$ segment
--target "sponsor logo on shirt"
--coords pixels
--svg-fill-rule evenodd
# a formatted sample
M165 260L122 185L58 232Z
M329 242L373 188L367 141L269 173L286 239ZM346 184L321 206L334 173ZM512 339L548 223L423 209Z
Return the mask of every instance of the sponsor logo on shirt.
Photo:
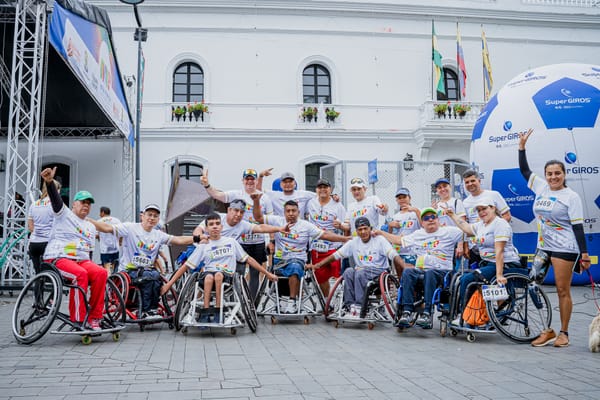
M366 254L367 255L358 254L358 260L362 262L372 262L374 258L372 255Z
M156 247L156 243L152 242L153 243L146 243L142 241L138 241L136 245L138 248L147 251L154 251L152 250Z
M365 207L362 208L362 209L354 211L352 214L353 217L356 218L366 215L368 213L368 209Z
M440 240L435 240L433 241L429 241L423 242L422 247L426 249L433 249L438 247L440 243Z

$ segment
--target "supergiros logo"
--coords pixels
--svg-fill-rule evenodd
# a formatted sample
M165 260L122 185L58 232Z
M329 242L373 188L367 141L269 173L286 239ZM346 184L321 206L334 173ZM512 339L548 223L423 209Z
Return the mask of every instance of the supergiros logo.
M572 165L577 163L578 159L577 154L573 152L566 152L565 155L564 160L567 165L566 170L568 174L591 175L597 174L600 172L600 168L597 166L590 166Z
M519 139L520 135L526 133L527 130L512 132L511 130L513 126L512 121L507 120L503 123L502 130L507 134L497 135L490 135L488 138L488 142L496 145L496 147L503 147L503 143L509 142L508 146L514 146Z

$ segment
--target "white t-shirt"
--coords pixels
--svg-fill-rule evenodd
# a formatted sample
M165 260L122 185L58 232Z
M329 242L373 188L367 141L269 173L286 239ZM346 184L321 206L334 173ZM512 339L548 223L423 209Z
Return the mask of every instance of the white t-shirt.
M400 228L393 228L392 233L396 235L407 235L421 228L419 218L416 213L412 211L407 212L398 212L392 217L392 221L396 221L400 223ZM403 247L396 245L392 245L400 255L408 255L412 254L409 249L401 248Z
M419 268L430 269L451 270L455 247L462 239L463 233L459 228L453 227L440 227L436 232L428 233L424 229L420 229L411 234L401 237L402 247L411 247L411 254L415 254L417 258L415 266Z
M581 199L577 193L568 187L555 191L551 190L545 180L532 173L529 180L528 185L536 195L533 207L533 211L536 216L538 225L538 248L551 251L571 253L580 253L579 248L573 231L572 224L583 223L583 209Z
M67 258L79 261L90 259L90 252L94 251L94 246L96 235L96 229L92 223L75 215L72 210L63 205L61 210L55 214L51 237L44 254L43 259Z
M364 243L360 237L356 237L344 244L334 255L335 259L347 258L352 257L355 264L354 268L358 270L368 268L381 270L382 272L389 267L388 260L392 260L398 255L396 251L384 237L380 236L370 237L368 242Z
M119 242L117 238L114 233L110 233L98 232L99 241L100 253L105 254L117 253L119 250ZM99 221L112 225L116 225L121 223L120 219L110 216L104 216Z
M337 233L342 233L336 230L333 225L334 220L338 220L342 223L346 214L346 210L342 204L331 199L326 204L322 206L317 198L316 198L309 201L307 205L307 220L322 230ZM321 253L325 253L333 249L337 249L341 246L341 242L332 242L320 239L311 242L310 246L310 250L314 250Z
M246 203L246 208L243 219L253 224L259 223L254 219L253 212L253 201L250 196L243 190L233 190L225 192L226 198L226 202L228 203L236 199L243 199ZM265 235L258 233L256 234L252 233L243 236L241 243L246 244L259 244L265 242ZM273 207L269 198L263 194L260 199L261 210L263 215L268 215L273 213Z
M363 215L368 218L373 228L379 227L379 215L386 215L379 207L383 204L377 196L369 196L358 202L354 202L348 205L345 222L350 225L352 236L356 236L355 220Z
M250 235L252 235L253 230L256 225L242 219L239 223L233 226L229 225L227 221L226 214L218 213L221 218L221 223L222 227L221 236L230 237L242 244L244 243L244 239ZM206 220L200 225L206 227Z
M324 231L304 220L299 219L296 223L290 226L290 231L286 233L275 233L275 248L274 257L282 260L297 259L307 261L307 254L306 250L310 241L318 239L323 235ZM264 223L275 226L287 226L286 218L273 215L266 215Z
M503 253L504 257L504 263L515 262L519 262L520 260L517 249L514 247L512 239L513 233L509 223L500 217L495 217L493 221L487 226L481 221L471 225L472 228L475 233L476 241L482 260L491 262L495 262L496 258L495 247L495 242L506 242Z
M236 262L245 263L248 257L247 253L243 250L240 244L233 238L223 236L218 240L211 240L207 243L198 245L186 262L188 268L193 269L204 263L202 270L209 272L222 272L228 274L232 274L236 271Z
M465 208L462 200L452 197L447 201L439 201L437 207L437 213L439 220L440 226L456 226L456 225L450 216L447 215L446 211L443 207L451 210L460 218L464 217L466 214Z
M119 263L119 270L132 269L141 267L146 268L152 268L162 245L170 243L173 236L157 229L153 229L149 232L143 229L141 223L134 223L128 222L113 226L113 231L117 237L123 237L122 248L122 252Z
M478 223L480 219L477 212L476 206L478 202L481 198L490 199L494 202L496 208L501 216L505 213L510 210L510 208L502 196L497 191L491 190L483 190L480 194L476 196L470 195L466 198L463 201L464 208L467 216L467 221L471 224Z
M299 209L299 214L300 218L304 219L305 218L307 203L311 200L316 198L316 194L313 192L302 190L294 190L293 194L287 195L283 192L279 191L271 191L267 192L268 195L272 203L273 209L273 214L279 216L284 216L284 204L288 201L292 200L298 203Z
M47 197L38 200L31 205L29 209L28 216L33 221L34 229L29 239L29 242L36 243L45 242L49 241L54 219L54 214L49 197Z

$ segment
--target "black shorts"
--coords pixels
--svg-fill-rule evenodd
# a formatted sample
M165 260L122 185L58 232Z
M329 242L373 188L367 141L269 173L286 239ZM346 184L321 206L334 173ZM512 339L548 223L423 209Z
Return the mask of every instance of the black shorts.
M562 259L562 260L574 262L578 260L580 254L576 253L572 253L560 252L544 250L543 251L548 254L549 258L553 258L551 257Z
M208 275L214 276L215 274L219 272L220 271L203 271L200 273L199 280L200 284L203 285L205 277ZM224 278L223 277L223 282L231 284L233 281L232 279L233 275L228 273L220 272L223 274Z
M264 243L257 244L242 244L242 247L247 254L254 259L260 264L262 264L267 261L266 248Z

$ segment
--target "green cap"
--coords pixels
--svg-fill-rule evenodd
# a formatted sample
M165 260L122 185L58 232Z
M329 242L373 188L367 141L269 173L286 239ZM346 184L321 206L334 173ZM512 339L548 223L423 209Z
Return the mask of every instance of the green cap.
M94 200L92 195L90 192L83 190L85 191L80 191L76 193L73 200L76 201L90 200L91 203L94 203Z
M425 207L427 208L422 209L420 214L421 218L426 214L429 213L433 213L437 215L437 210L433 208L429 207Z

